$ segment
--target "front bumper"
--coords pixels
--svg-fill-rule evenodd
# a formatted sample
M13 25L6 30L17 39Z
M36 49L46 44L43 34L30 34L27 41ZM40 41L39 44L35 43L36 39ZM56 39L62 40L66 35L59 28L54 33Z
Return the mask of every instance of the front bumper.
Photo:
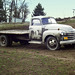
M75 38L74 40L70 40L64 41L60 41L60 45L65 44L75 44Z

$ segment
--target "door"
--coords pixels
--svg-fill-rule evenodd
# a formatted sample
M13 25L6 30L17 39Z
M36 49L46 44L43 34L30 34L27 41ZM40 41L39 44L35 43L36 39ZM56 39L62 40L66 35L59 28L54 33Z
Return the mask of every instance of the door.
M40 19L32 19L31 26L29 27L30 35L30 39L33 40L41 40L42 38L42 25Z

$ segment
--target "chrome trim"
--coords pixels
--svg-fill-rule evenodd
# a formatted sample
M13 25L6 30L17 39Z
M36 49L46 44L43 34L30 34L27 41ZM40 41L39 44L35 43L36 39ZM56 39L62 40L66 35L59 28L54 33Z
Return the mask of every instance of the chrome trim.
M75 38L74 40L70 40L64 41L60 41L60 44L74 44L75 42Z

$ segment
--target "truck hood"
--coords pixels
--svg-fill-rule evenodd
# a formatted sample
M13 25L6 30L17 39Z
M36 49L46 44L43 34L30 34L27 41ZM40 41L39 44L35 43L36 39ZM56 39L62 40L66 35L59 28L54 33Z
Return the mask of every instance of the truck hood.
M45 28L45 29L52 30L59 30L57 29L62 30L67 32L71 31L74 31L74 28L70 27L72 26L61 24L48 24L50 25L46 25Z

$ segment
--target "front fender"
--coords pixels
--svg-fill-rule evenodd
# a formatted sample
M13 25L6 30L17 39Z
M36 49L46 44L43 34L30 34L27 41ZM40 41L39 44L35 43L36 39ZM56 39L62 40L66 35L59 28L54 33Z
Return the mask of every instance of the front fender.
M56 30L48 30L43 32L42 42L44 43L45 42L45 38L48 36L53 36L57 38L59 41L60 37L60 31Z

